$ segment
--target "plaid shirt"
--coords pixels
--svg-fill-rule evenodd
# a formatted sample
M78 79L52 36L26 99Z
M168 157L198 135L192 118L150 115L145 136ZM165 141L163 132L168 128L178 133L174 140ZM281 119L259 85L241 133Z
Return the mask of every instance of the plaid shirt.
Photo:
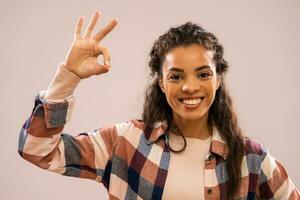
M61 102L50 103L43 100L43 92L36 96L34 109L31 115L22 127L19 138L19 145L18 152L26 160L44 169L64 175L90 179L103 183L109 194L109 199L161 199L164 190L170 158L170 151L165 142L166 138L164 123L157 123L152 133L147 135L143 131L143 123L138 120L117 124L86 133L81 133L75 136L62 133L64 125L69 120L74 100L73 95ZM242 176L240 186L235 199L294 199L300 199L299 193L293 184L283 166L275 159L258 143L250 139L245 139L245 152L242 164ZM229 186L228 181L228 175L226 171L226 159L228 148L217 131L213 131L210 154L205 162L204 177L204 191L206 200L227 199L226 191Z

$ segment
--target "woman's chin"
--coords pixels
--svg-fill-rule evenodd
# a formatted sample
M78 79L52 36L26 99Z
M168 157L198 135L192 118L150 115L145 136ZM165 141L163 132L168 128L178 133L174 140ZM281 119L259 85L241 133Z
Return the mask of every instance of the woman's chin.
M203 118L206 114L207 113L199 112L192 112L188 113L184 112L185 113L177 113L177 118L178 116L181 120L188 121L195 121L199 120L199 121L203 119Z

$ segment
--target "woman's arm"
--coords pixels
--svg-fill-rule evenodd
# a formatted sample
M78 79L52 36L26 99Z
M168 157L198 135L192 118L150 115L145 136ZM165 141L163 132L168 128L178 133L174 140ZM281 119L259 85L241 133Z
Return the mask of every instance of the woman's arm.
M264 158L262 162L260 173L258 178L259 184L258 190L259 198L260 199L265 199L292 200L296 200L300 199L299 191L297 189L293 183L288 175L286 170L280 162L270 155L270 154L266 149Z
M60 103L50 103L44 102L40 93L36 98L34 108L32 114L25 123L21 130L19 138L19 145L18 152L24 159L44 169L64 175L91 179L99 182L101 181L115 145L118 139L118 135L115 126L99 129L91 132L78 134L74 136L64 133L62 131L66 122L67 113L70 109L69 106L70 99Z
M48 89L44 92L41 92L36 96L34 108L31 115L22 127L19 138L19 142L18 153L25 159L42 168L65 175L92 179L97 181L101 181L118 136L115 126L105 128L86 133L81 133L74 136L62 133L65 124L70 118L74 101L73 92L80 80L95 75L99 75L108 71L110 66L109 61L110 57L107 49L100 46L99 42L118 24L115 19L92 37L91 34L96 23L100 13L96 12L87 29L83 37L80 35L83 19L80 18L76 28L74 40L65 62L60 65L56 74ZM97 63L97 56L103 55L105 64L103 65Z

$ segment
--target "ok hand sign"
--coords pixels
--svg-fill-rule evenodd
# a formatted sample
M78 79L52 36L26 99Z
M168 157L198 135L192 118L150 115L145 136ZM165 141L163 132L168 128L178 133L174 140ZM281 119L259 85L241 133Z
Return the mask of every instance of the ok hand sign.
M110 67L110 55L108 49L100 45L100 41L118 24L117 20L113 20L106 26L98 32L93 36L92 35L93 30L95 26L100 15L101 15L99 11L96 11L87 28L83 36L81 36L81 31L83 23L83 17L80 17L78 21L74 37L74 40L66 58L65 63L65 67L69 70L74 73L81 78L87 78L93 75L99 75L108 72ZM100 64L97 62L97 58L99 55L103 55L104 64Z

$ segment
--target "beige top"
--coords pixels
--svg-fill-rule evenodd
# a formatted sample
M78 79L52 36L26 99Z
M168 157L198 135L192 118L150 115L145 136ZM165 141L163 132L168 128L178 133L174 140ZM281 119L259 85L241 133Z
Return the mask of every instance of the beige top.
M204 199L204 170L205 160L209 152L211 141L211 137L204 140L193 138L187 138L186 136L187 145L186 149L182 152L178 153L171 152L170 162L165 186L162 199L166 200L170 199L183 200L189 199L190 200L196 200ZM170 146L174 149L181 149L179 148L175 148L178 144L182 145L182 139L178 136L170 135Z

